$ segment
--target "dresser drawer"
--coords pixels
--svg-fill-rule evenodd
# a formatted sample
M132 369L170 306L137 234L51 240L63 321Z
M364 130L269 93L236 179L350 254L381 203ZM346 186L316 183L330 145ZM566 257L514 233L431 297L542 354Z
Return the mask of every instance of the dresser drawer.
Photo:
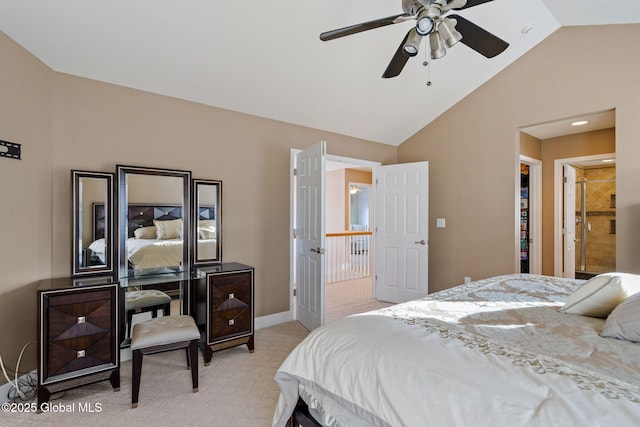
M208 276L209 296L209 328L208 343L212 344L224 340L228 340L253 333L253 271L245 271L226 274L217 274Z
M41 339L42 363L41 367L42 371L41 376L43 384L74 376L74 372L81 376L92 368L103 366L108 367L117 366L117 342L115 328L117 323L116 312L116 285L104 287L60 292L42 293L41 298L42 334Z

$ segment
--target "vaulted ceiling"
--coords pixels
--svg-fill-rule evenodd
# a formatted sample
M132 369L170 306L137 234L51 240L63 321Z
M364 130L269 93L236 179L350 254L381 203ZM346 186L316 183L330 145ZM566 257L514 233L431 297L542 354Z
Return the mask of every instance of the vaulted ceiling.
M55 71L102 81L263 117L397 146L562 26L640 23L640 2L636 0L495 0L457 13L511 44L506 51L493 59L487 59L460 43L447 50L446 56L437 60L427 59L423 43L420 53L409 61L400 75L391 79L381 79L382 74L406 33L416 21L392 25L325 42L318 40L321 32L379 18L402 13L401 0L326 0L311 2L292 0L263 1L159 0L2 0L0 4L0 29Z

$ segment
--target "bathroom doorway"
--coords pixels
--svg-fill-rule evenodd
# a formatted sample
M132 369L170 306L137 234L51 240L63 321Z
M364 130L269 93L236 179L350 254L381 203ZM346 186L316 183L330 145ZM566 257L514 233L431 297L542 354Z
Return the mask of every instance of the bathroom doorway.
M576 173L576 233L575 262L576 278L587 279L597 274L606 272L615 271L616 265L616 169L615 164L612 160L596 165L575 165Z

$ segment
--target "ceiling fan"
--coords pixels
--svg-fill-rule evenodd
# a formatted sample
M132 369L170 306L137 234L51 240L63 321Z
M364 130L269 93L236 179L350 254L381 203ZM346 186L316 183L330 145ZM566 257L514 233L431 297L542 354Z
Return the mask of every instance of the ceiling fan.
M321 33L320 40L326 41L381 27L416 19L416 25L408 31L382 76L384 78L391 78L399 75L409 58L417 55L422 38L428 37L431 59L438 59L446 54L446 47L450 48L460 41L464 44L487 58L491 58L503 52L509 45L508 43L459 15L451 14L443 16L452 10L464 10L493 0L402 0L403 13Z

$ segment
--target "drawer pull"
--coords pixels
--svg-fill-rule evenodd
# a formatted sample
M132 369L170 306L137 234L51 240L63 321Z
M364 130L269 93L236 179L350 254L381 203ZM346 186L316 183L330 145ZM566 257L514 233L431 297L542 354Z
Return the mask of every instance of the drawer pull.
M235 297L234 293L230 293L229 295L229 299L235 299Z
M77 351L77 358L80 358L85 357L85 350L81 350Z
M235 324L235 319L230 319L228 322L229 326L231 326Z
M84 316L81 316L77 317L77 322L78 324L82 324L86 322L86 317Z

